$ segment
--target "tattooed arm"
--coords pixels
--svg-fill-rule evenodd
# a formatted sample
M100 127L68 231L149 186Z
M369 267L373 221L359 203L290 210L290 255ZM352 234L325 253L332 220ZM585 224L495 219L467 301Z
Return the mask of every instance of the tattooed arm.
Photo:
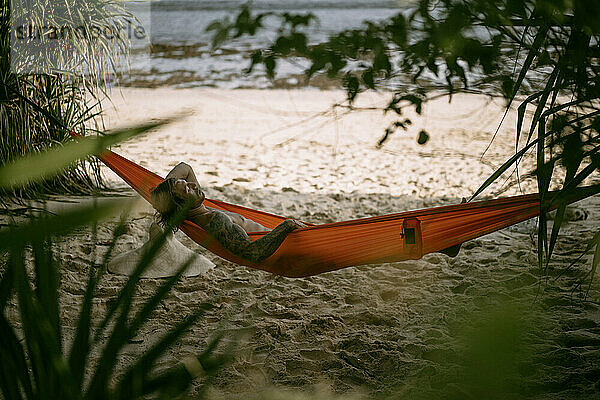
M203 227L227 250L233 254L252 262L259 263L273 254L285 239L289 233L302 226L301 224L293 220L286 220L264 236L254 241L250 239L242 227L232 221L230 217L221 212L215 212L210 221Z

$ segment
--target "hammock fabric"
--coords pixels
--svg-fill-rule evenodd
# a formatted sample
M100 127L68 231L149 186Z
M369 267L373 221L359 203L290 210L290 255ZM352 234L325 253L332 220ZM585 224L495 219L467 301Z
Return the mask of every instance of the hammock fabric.
M534 194L439 207L320 225L307 224L307 228L298 229L290 234L274 254L259 264L253 263L231 254L198 225L186 220L179 228L196 242L217 255L234 263L288 277L306 277L351 266L419 259L425 254L438 251L490 233L539 215L540 209L539 196ZM101 160L146 199L150 201L150 191L164 179L159 176L114 152L108 151L99 156ZM220 201L205 199L205 205L220 210L232 211L272 229L287 218ZM590 196L589 191L580 191L568 199L569 203ZM253 241L266 233L257 232L248 234Z

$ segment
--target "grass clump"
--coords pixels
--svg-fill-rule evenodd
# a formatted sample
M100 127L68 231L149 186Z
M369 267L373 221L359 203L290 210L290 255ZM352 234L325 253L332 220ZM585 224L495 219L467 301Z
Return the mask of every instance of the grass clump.
M108 248L98 264L92 256L82 302L72 337L66 339L61 321L60 298L60 266L53 251L53 243L68 233L85 226L95 226L102 219L127 207L124 201L76 208L61 215L37 217L27 223L13 225L0 231L0 250L3 254L0 273L0 389L5 399L133 399L148 396L159 398L171 398L184 394L194 379L200 374L210 377L227 362L228 357L215 355L215 350L220 341L218 336L209 343L206 349L166 370L157 371L156 362L211 306L203 303L130 364L123 373L117 374L119 355L147 321L179 279L192 260L180 266L176 274L159 285L155 293L136 311L133 306L136 285L171 232L169 228L154 241L105 313L98 316L93 303L96 290L105 272L117 239L126 231L124 219L116 228ZM17 161L0 169L0 188L8 189L57 174L65 163L103 151L107 145L155 127L156 123L127 130L98 139L86 138L75 144ZM182 210L170 224L181 224L187 210ZM41 161L45 168L32 173L33 167ZM96 361L92 363L92 354L100 354Z
M16 21L21 21L22 25L43 26L49 25L64 26L87 26L105 32L123 32L123 26L135 19L124 7L124 3L116 0L44 0L35 2L0 0L0 166L27 154L38 152L51 147L62 146L73 140L69 132L73 130L84 136L96 132L93 119L101 113L100 97L106 94L105 90L112 76L116 74L119 63L127 58L129 39L123 34L110 36L100 35L89 38L82 35L71 35L62 47L49 47L42 57L32 58L14 51L15 45L11 41ZM67 165L59 175L17 188L0 190L1 195L14 195L20 198L30 198L43 193L89 194L104 186L100 171L99 161L93 158L84 158ZM42 46L52 43L41 40Z
M87 283L73 337L68 346L61 324L59 295L60 267L53 252L53 237L65 234L80 226L90 224L122 208L124 204L119 202L111 205L83 207L60 216L37 218L26 224L0 232L1 246L6 255L0 286L0 389L6 399L58 398L63 399L134 399L149 395L170 398L184 393L198 374L213 375L226 361L226 357L213 355L220 338L215 338L204 351L166 370L156 371L156 362L211 306L202 304L136 359L120 376L116 377L118 357L174 286L192 260L181 266L173 277L164 281L136 313L132 311L135 287L141 276L165 241L169 230L157 238L97 325L94 324L93 297L99 282L104 274L116 240L124 233L124 221L115 228L113 239L100 264L91 261ZM16 300L17 318L12 317L7 306L13 296ZM100 352L97 362L91 363L91 354Z

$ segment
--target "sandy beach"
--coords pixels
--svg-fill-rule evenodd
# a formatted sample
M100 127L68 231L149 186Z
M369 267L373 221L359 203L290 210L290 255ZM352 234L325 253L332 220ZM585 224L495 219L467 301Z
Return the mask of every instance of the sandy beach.
M182 280L118 361L124 366L201 302L215 305L164 358L160 366L168 366L185 356L201 351L218 330L225 331L227 340L238 341L235 361L217 376L210 389L212 398L257 398L273 391L292 389L308 395L315 392L359 396L392 393L401 398L415 398L461 378L459 368L464 342L460 327L472 319L483 320L496 312L509 313L522 322L517 359L528 367L524 373L530 398L591 398L600 392L600 284L593 280L586 301L582 301L589 279L581 289L577 287L591 267L591 254L570 268L600 224L600 197L580 201L571 213L548 269L544 272L537 270L536 221L528 221L465 244L456 258L434 253L416 261L354 267L309 278L289 279L231 264L205 251L178 231L175 236L186 246L210 259L217 267L203 275ZM105 126L109 129L185 112L185 116L162 129L113 148L118 153L163 176L181 160L193 166L207 196L318 224L454 203L472 195L482 182L515 151L515 113L509 113L492 141L503 114L503 101L485 97L460 95L427 103L421 116L408 109L405 116L413 121L407 132L396 132L381 149L375 146L394 116L371 110L351 112L330 106L345 99L342 91L182 89L125 89L112 90L112 103L105 102ZM93 247L102 255L117 218L100 226L96 244L89 231L80 231L60 245L62 269L61 301L67 336L74 330ZM116 255L144 244L155 212L141 199L128 217L128 233L118 241ZM509 185L515 174L506 176L484 192L480 199L536 192L535 182L526 179L519 185ZM110 274L102 280L95 303L99 312L105 310L127 278ZM142 279L136 304L141 304L162 282L158 279ZM383 94L364 94L358 107L382 106L387 99ZM126 188L119 178L106 169L106 179L113 187ZM424 128L431 138L423 147L416 142L417 133ZM535 160L527 157L521 165L521 176L530 171ZM136 193L124 188L124 194L135 199Z
M113 149L164 176L177 162L183 160L191 164L203 178L207 188L235 185L248 190L266 189L279 192L287 186L301 193L377 193L409 196L428 199L468 196L474 192L483 179L501 164L514 148L515 115L509 114L483 160L482 155L489 143L502 117L502 101L476 96L456 96L450 104L447 98L439 99L426 106L422 117L407 107L405 116L413 121L407 132L397 131L380 151L375 147L385 128L395 119L393 115L371 110L350 112L343 108L332 108L333 104L342 102L346 96L340 91L294 90L157 89L125 89L111 94L114 105L107 109L106 128L136 123L144 120L186 113L191 114L157 133ZM388 96L366 93L356 107L383 106ZM416 135L423 128L431 135L431 139L424 147L416 144ZM534 186L521 188L526 192Z

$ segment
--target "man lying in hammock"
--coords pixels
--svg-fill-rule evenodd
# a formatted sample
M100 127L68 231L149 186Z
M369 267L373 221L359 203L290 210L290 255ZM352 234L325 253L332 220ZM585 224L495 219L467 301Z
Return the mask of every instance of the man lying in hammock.
M152 192L152 205L160 213L162 222L167 222L188 200L193 202L186 218L203 228L217 240L223 248L235 255L252 262L259 263L273 254L291 231L306 226L300 222L292 219L288 219L260 238L254 241L249 238L246 232L269 231L269 229L236 213L218 210L207 207L203 204L205 196L201 189L193 170L188 164L180 162Z

